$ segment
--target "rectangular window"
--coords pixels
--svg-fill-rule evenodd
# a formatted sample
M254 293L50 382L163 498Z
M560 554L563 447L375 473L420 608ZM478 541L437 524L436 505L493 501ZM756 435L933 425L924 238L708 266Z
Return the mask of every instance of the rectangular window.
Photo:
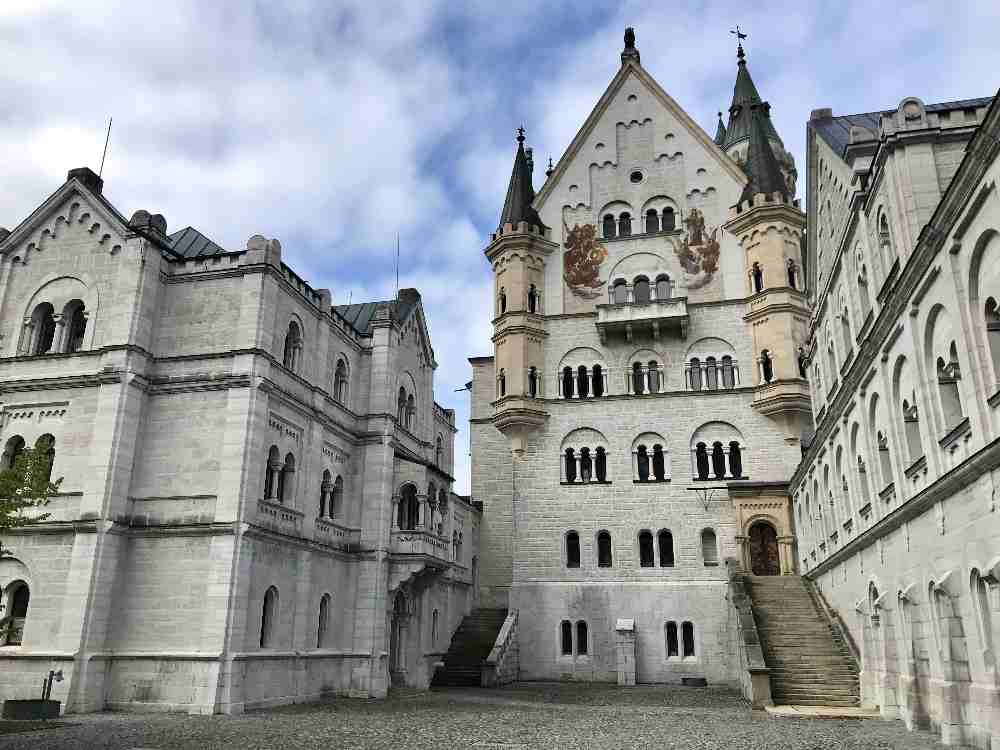
M684 622L682 626L683 656L686 657L693 657L695 654L694 635L692 622Z
M572 626L569 621L563 621L561 624L561 652L563 656L572 655L573 651L573 647L572 638L573 640Z

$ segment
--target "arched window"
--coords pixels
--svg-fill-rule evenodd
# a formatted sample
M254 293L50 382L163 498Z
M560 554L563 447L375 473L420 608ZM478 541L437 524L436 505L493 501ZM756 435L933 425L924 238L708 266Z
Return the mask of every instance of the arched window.
M858 276L858 288L862 311L863 321L862 319L862 326L871 311L871 305L868 285L866 265L861 264Z
M343 513L344 480L339 474L333 484L332 492L329 511L331 518L340 518Z
M960 423L964 417L959 382L961 375L956 346L953 341L950 346L949 357L950 361L946 363L942 357L937 358L937 375L939 396L945 425L950 430Z
M296 321L291 321L288 327L284 343L283 360L283 366L296 373L298 369L298 362L302 347L302 337L300 327Z
M441 520L439 522L437 531L438 530L439 535L444 533L444 521L448 516L448 494L444 488L440 488L438 495L438 508Z
M787 264L788 285L793 289L797 288L796 281L797 271L797 267L792 259L788 259Z
M649 361L648 364L647 369L649 385L649 391L652 393L659 393L661 390L661 374L658 368L658 363L655 361Z
M405 425L407 429L412 429L414 427L415 419L415 399L412 393L407 396L406 407Z
M724 355L721 360L722 364L722 378L723 386L728 389L731 389L735 387L735 375L732 357L728 355Z
M616 224L614 216L610 214L608 214L603 217L602 224L602 231L604 239L613 239L616 234Z
M284 504L286 500L291 498L294 490L293 486L295 467L295 459L293 453L287 453L285 460L278 477L278 489L277 496L278 502Z
M751 275L752 276L753 290L756 294L763 290L763 271L761 266L758 262L754 262L752 266Z
M402 487L400 491L400 495L397 518L397 525L400 530L416 530L419 519L419 501L417 497L417 490L415 486L411 484L407 484Z
M705 375L706 385L709 390L718 390L719 386L718 367L717 360L713 355L705 358Z
M568 399L573 397L574 391L574 376L573 369L567 365L563 370L562 379L562 385L563 397Z
M334 388L334 397L336 401L342 404L346 404L348 391L348 380L346 363L342 359L338 359L335 371Z
M676 227L676 219L674 210L672 207L668 207L663 210L662 227L663 231L674 231Z
M807 369L807 357L803 348L799 346L797 360L799 376L804 379L808 378Z
M23 581L16 581L9 584L7 590L7 603L8 609L5 614L12 620L1 645L18 646L22 644L24 627L30 599L30 591L28 585Z
M596 397L602 397L604 392L603 371L602 366L598 364L595 364L592 369L593 377L593 395Z
M609 532L605 531L600 531L597 536L598 550L598 567L612 567L612 556L611 537Z
M498 298L498 302L499 312L501 315L505 313L507 308L507 302L505 288L501 286Z
M673 567L675 563L674 560L674 550L672 533L668 530L659 530L657 537L660 567Z
M571 656L573 653L573 633L572 624L567 620L563 620L560 627L561 635L561 654L565 656Z
M443 439L441 435L438 435L436 439L435 448L435 465L439 467L443 466Z
M712 458L712 468L716 479L721 479L725 477L726 471L726 458L724 448L722 442L717 441L713 443Z
M643 277L639 277L634 280L633 287L633 301L637 304L646 304L650 302L650 284L647 278Z
M605 482L607 479L607 466L606 453L604 447L597 447L595 454L595 471L598 482Z
M647 451L647 447L644 445L639 445L636 450L636 457L638 480L643 482L648 481L649 475L649 457Z
M527 297L528 313L535 313L537 308L537 291L535 285L531 283Z
M690 388L697 391L702 390L702 380L701 363L699 359L696 357L691 359L688 368Z
M328 508L330 516L333 517L333 511L331 495L333 487L332 476L329 470L324 470L322 477L318 517L322 518L327 516Z
M329 614L330 604L331 598L329 594L324 594L321 598L319 607L316 648L321 648L326 644L328 628Z
M665 628L666 652L668 657L675 657L679 656L677 625L675 622L667 622Z
M656 209L650 209L646 211L645 220L645 232L651 234L659 232L659 218Z
M738 441L731 441L729 444L729 461L731 476L734 478L740 478L743 476L741 450L740 445Z
M573 448L565 448L565 481L571 483L576 481L576 462Z
M400 387L398 392L397 403L397 421L400 426L403 426L405 422L406 412L406 394L404 388Z
M566 536L566 566L569 568L580 568L580 545L579 536L576 531L569 531Z
M591 481L593 474L592 460L589 447L582 447L580 453L580 478L582 482L587 483Z
M434 609L432 613L431 638L431 643L432 649L437 646L439 629L439 609Z
M846 361L848 353L852 351L853 345L853 339L851 331L849 315L847 307L845 305L840 316L843 351L843 355Z
M761 352L761 356L760 360L761 364L761 370L762 380L766 383L770 383L773 379L773 363L769 351L765 349Z
M589 394L589 373L587 367L583 365L579 365L577 372L577 383L578 393L580 398L587 398Z
M704 529L701 534L702 557L705 566L714 566L718 565L718 552L716 534L712 529Z
M265 473L264 498L268 500L273 500L277 498L278 482L278 478L283 465L280 457L280 453L277 446L271 446L268 456Z
M706 444L703 441L696 444L696 463L697 479L706 480L709 478L709 461Z
M628 288L625 280L620 279L615 281L612 291L613 291L613 304L626 304L628 300Z
M987 344L993 367L995 380L1000 381L1000 308L995 297L988 297L985 302L984 311Z
M588 628L585 621L580 620L576 623L577 635L577 655L588 655Z
M694 631L692 623L688 622L684 622L682 625L682 635L683 657L691 657L695 656L695 648Z
M506 394L506 383L505 372L504 368L501 368L498 375L497 380L497 392L499 398L504 398Z
M33 346L30 350L32 354L39 355L48 353L52 348L56 327L53 306L47 302L43 302L36 307L32 316Z
M664 274L657 277L655 287L657 301L662 301L670 299L672 295L670 278Z
M278 614L278 591L274 586L270 586L265 593L262 608L259 644L261 648L271 648L274 644L276 621Z
M62 318L66 327L64 337L63 350L68 353L78 352L82 348L86 331L87 315L84 304L81 300L75 299L68 303L64 309Z
M891 257L892 245L888 222L884 213L882 213L879 218L879 236L880 248L885 252L886 250ZM888 264L886 267L886 272L888 272ZM883 257L887 257L885 254Z
M904 399L902 403L902 416L909 455L909 459L911 463L924 455L921 443L918 413L918 411L915 401L911 404L909 400Z
M5 470L15 469L17 460L23 453L25 449L25 441L23 437L19 435L15 435L8 439L2 458L2 469Z
M624 237L631 236L632 232L632 223L631 216L628 212L624 212L619 216L618 229L618 233L620 237Z
M665 461L663 447L659 443L653 446L652 466L653 464L653 475L657 481L663 481L665 478Z
M639 554L641 567L653 567L654 563L653 540L652 534L647 530L642 530L639 535Z
M538 394L538 375L536 367L530 367L528 374L528 384L529 396L534 399Z
M876 436L877 445L883 482L883 487L886 487L894 482L892 470L888 438L880 429Z
M639 362L634 362L632 369L632 379L633 393L637 395L643 394L645 390L644 375L642 368L642 364Z

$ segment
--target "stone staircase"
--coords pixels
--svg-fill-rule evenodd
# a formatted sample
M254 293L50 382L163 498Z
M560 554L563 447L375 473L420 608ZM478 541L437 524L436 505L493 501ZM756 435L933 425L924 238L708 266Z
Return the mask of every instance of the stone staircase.
M787 705L860 706L860 697L857 665L841 635L827 617L802 578L795 576L747 576L753 611L766 665L770 668L771 690L774 703Z
M463 619L453 636L447 653L444 659L444 668L437 670L431 682L432 686L480 686L482 665L489 655L508 614L507 609L475 609Z

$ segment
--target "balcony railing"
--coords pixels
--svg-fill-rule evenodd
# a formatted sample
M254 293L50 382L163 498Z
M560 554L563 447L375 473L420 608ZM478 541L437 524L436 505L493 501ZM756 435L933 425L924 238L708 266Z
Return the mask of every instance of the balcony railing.
M452 556L452 544L447 538L428 531L420 530L397 530L392 531L390 552L394 555L419 556L434 558L443 561L450 561Z
M676 335L686 339L689 319L686 296L646 302L631 302L602 304L597 306L598 318L596 324L603 343L609 333L624 333L626 340L631 341L634 333L641 331L651 333L654 339L658 339L661 334Z
M285 534L301 536L303 513L294 509L286 507L280 504L261 499L258 502L258 511L257 518L261 525L274 531Z

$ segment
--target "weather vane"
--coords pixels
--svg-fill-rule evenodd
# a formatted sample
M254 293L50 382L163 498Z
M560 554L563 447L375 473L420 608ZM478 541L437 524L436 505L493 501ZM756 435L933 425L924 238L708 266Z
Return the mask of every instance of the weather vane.
M735 29L730 30L730 33L736 35L738 40L738 56L742 57L743 55L742 40L746 39L748 35L740 31L740 26L737 24Z

